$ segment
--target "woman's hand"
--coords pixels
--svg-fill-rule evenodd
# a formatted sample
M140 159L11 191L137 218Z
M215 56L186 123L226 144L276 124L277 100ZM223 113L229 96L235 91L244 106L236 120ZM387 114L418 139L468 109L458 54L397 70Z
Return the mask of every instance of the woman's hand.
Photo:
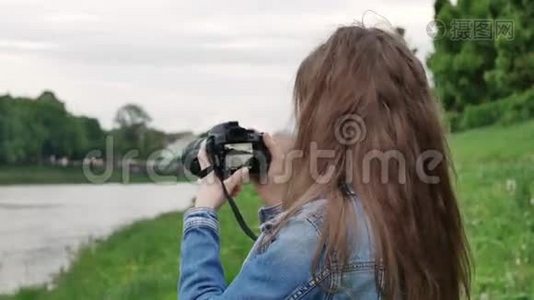
M218 209L225 203L226 199L220 180L215 174L213 170L210 173L200 180L200 184L195 201L195 207L204 207ZM223 181L228 192L234 198L240 191L242 183L248 181L248 168L245 167L240 169ZM204 169L212 165L208 158L205 148L205 143L203 143L198 154L198 158L201 169Z
M277 176L281 176L283 174L284 168L283 152L280 146L270 134L266 133L263 136L263 140L270 152L271 156L271 161L267 177L263 182L254 181L254 184L258 193L266 206L271 206L276 205L282 202L286 191L286 184L282 182L277 182Z

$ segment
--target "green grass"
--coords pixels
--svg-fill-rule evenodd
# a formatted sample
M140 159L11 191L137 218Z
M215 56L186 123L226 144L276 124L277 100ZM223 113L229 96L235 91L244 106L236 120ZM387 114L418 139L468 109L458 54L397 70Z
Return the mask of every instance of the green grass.
M457 177L457 189L475 261L474 291L476 295L487 294L492 299L534 299L534 121L508 127L495 127L473 130L453 136L451 140L451 147L456 165Z
M489 299L534 299L534 203L534 120L511 127L493 127L474 130L452 136L450 140L457 171L457 186L476 268L474 275L473 298L478 299L484 294ZM178 274L179 245L181 230L181 213L170 213L157 218L136 223L117 232L104 241L97 241L82 249L76 261L69 270L58 275L55 281L55 287L49 291L41 287L21 289L16 295L0 296L0 300L45 299L63 300L80 299L175 299ZM222 244L221 253L228 282L236 275L252 243L239 229L227 206L220 212ZM258 200L251 188L247 187L237 200L245 216L253 225L257 225L256 214Z
M18 165L16 166L0 166L0 185L25 184L72 184L91 183L84 174L81 166L76 167L72 166L67 167L55 166L23 165ZM151 179L147 175L140 173L131 173L129 182L136 183L142 183L151 182ZM115 170L106 182L123 182L122 175L120 170Z

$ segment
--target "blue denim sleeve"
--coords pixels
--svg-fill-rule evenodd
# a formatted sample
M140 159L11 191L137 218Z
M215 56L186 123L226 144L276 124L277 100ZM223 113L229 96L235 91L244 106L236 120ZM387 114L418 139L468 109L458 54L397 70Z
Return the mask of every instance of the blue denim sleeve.
M306 219L294 219L281 229L276 238L266 249L252 254L242 267L241 271L229 286L225 285L223 271L219 255L219 242L217 217L215 211L208 209L191 209L184 215L184 232L181 251L181 265L179 295L179 299L259 299L282 299L310 280L313 251L307 251L302 249L315 249L318 242L318 236L313 226Z
M210 296L221 294L225 289L225 285L223 269L219 257L219 245L218 222L216 211L208 208L190 208L184 215L183 234L181 246L180 274L179 287L179 299L209 299Z

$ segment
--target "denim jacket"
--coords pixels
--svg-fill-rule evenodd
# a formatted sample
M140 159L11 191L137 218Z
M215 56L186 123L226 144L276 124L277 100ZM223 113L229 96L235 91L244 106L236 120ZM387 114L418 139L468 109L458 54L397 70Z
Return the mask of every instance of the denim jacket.
M217 215L215 210L203 208L191 208L184 215L183 239L181 246L181 256L179 290L179 299L185 300L198 299L252 299L256 300L267 299L380 299L375 273L376 268L373 252L372 240L366 216L356 196L350 193L356 212L356 219L349 238L351 253L348 263L341 272L335 272L330 268L335 268L335 262L326 267L319 267L314 277L312 273L312 262L318 246L320 230L323 225L325 200L316 200L307 204L281 228L271 243L261 247L259 242L272 228L273 224L282 212L281 206L273 206L260 209L259 214L262 233L243 264L240 272L230 285L226 285L219 255L220 250Z

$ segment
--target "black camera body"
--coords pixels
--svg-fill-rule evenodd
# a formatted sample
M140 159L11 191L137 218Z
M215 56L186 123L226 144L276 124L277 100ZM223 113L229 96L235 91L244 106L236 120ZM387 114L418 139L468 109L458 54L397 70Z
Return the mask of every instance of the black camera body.
M220 178L226 178L242 167L248 167L250 175L259 177L266 176L271 159L270 153L263 141L263 134L256 131L241 127L237 121L231 121L217 125L210 129L206 137L197 139L189 144L183 152L182 161L184 167L197 177L201 177L201 170L197 156L203 141L206 140L206 151L216 175Z

